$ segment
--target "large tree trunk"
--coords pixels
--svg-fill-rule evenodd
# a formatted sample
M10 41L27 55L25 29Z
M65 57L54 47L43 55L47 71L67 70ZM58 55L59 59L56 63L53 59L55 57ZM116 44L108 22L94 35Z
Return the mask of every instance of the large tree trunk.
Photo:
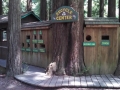
M119 1L119 23L120 21L120 0Z
M65 23L55 23L57 24L53 24L53 46L54 44L53 49L53 61L56 61L57 63L57 74L61 75L66 74L65 71L65 62L67 58L68 40L69 26L69 24ZM54 4L53 2L53 12L56 12L54 11L60 7L60 6L67 5L67 0L66 1L64 0L53 0Z
M116 17L116 0L108 0L108 17Z
M47 1L45 0L41 0L40 5L40 19L42 20L46 20L47 18Z
M88 0L88 17L91 17L92 15L92 0Z
M119 76L120 74L120 51L118 54L118 60L117 67L114 73L114 75ZM119 23L120 21L120 0L119 1ZM120 44L117 46L120 47ZM117 49L120 50L120 48ZM120 43L120 40L119 41Z
M16 75L21 74L22 70L22 65L21 54L21 50L20 45L21 45L20 41L21 25L21 17L20 4L20 0L10 0L9 3L9 15L8 19L9 17L8 26L8 53L7 68L7 73L9 76L13 76Z
M0 0L0 15L2 15L2 0Z
M70 60L68 70L69 72L67 73L72 74L78 75L76 74L82 73L83 69L85 68L83 58L83 44L82 46L83 40L83 25L84 15L84 11L83 13L84 9L83 7L84 1L82 0L71 0L71 2L70 6L72 6L75 10L76 11L77 11L79 15L78 19L79 18L77 22L73 22L71 26L70 39L70 45L69 43L70 47L70 54L69 59L70 57L69 62Z
M104 15L104 0L100 0L100 8L99 13L100 17L103 17Z
M27 0L27 11L32 11L32 0Z

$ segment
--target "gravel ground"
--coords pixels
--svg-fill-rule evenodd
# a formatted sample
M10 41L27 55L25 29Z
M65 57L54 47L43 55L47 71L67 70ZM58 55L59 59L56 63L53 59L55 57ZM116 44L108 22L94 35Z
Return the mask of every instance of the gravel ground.
M0 76L0 90L114 90L112 89L100 89L86 88L44 88L31 86L18 81L16 79L8 77ZM113 89L116 90L118 89ZM119 88L118 90L120 90Z

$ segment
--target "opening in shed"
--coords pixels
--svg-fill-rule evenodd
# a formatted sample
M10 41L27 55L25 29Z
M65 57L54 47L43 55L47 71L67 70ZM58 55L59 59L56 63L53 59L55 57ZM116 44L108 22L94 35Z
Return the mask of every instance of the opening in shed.
M84 40L83 44L84 48L84 59L86 66L89 71L90 74L113 74L117 66L118 59L118 55L119 45L118 47L119 41L119 35L118 37L119 31L119 24L120 24L117 18L85 18L85 22L86 26L84 29Z

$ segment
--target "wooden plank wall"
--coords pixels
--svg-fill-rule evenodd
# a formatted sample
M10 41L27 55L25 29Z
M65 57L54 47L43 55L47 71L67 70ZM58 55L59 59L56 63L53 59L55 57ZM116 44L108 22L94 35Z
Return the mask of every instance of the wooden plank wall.
M44 29L43 28L41 29L40 29L36 28L38 29L32 28L34 29L30 29L22 30L21 35L22 35L21 38L21 44L24 43L24 47L22 45L22 48L29 48L32 50L36 48L38 50L41 48L45 48L45 52L40 52L26 51L22 51L23 62L28 64L37 66L41 67L46 68L51 61L52 59L52 55L51 57L52 53L51 55L52 48L51 39L52 41L51 35L51 31L48 27L48 29ZM28 43L26 41L27 36L30 36L30 47L28 47ZM43 43L33 43L32 39L33 40L43 40ZM39 33L42 32L42 34ZM36 34L33 33L35 32Z
M94 42L97 44L94 46L84 46L84 59L86 66L88 69L90 74L113 74L116 68L118 60L118 37L117 33L118 33L117 27L112 27L108 25L109 26L102 25L100 26L93 26L95 27L90 26L85 28L84 31L84 41L87 42ZM101 44L102 36L109 36L110 45L108 46L102 46ZM89 35L91 36L91 40L89 41L86 40L86 36Z

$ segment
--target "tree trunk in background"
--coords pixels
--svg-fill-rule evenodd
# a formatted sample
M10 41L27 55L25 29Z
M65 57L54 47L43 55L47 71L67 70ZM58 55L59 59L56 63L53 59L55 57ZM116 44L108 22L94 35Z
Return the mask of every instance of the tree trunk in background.
M9 19L8 24L8 40L7 38L8 42L8 53L7 68L7 75L12 76L16 75L21 74L22 70L22 65L21 54L21 50L20 45L21 45L20 41L21 25L21 11L20 4L20 0L10 0L9 3L9 10L8 21Z
M108 0L108 17L116 17L116 0Z
M91 17L92 15L92 0L88 0L88 17Z
M40 19L42 20L46 20L47 18L47 1L45 0L41 0L40 5Z
M117 67L114 73L114 75L119 76L120 75L120 53L118 53L118 63L117 63ZM120 0L119 0L119 22L120 22ZM120 50L120 48L117 49ZM120 46L117 46L120 47ZM120 44L119 45L120 45Z
M104 0L100 0L100 8L99 13L100 17L104 17Z
M2 0L0 0L0 15L2 15Z
M32 11L32 0L27 0L27 11Z
M120 21L120 0L119 1L119 23Z
M49 3L49 18L48 16L49 19L47 20L51 20L52 10L53 4L53 0L50 0Z
M83 44L82 46L83 42L83 37L84 39L83 34L83 27L84 13L84 9L83 4L84 6L84 0L71 0L70 5L71 6L72 6L74 10L78 12L79 16L78 18L79 18L77 22L73 22L71 26L70 38L69 42L70 40L69 45L70 45L69 52L70 52L69 55L69 60L68 64L69 63L68 70L69 72L67 73L74 75L72 74L76 75L80 73L82 73L82 72L85 67L83 59L83 53L84 55L83 50Z
M56 61L57 63L57 74L61 75L65 74L65 62L67 58L68 43L69 28L70 27L69 24L65 23L55 23L57 24L53 24L53 61ZM67 0L53 0L54 4L53 2L53 12L57 11L55 10L62 6L66 6L67 4Z

